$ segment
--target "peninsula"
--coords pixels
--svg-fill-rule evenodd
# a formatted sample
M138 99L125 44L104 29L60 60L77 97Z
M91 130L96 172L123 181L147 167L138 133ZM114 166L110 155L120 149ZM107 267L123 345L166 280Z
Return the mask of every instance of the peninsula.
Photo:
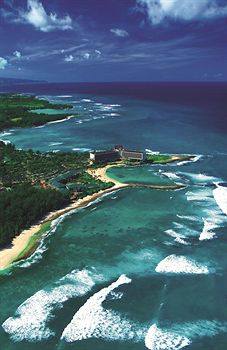
M139 166L143 164L152 164L191 160L194 156L184 155L176 155L146 154L145 152L126 149L120 144L109 150L89 152L52 152L42 153L38 151L26 150L17 150L12 144L8 144L4 141L0 141L0 250L0 269L4 269L13 263L32 254L45 234L50 230L51 222L68 211L84 206L106 193L126 187L147 187L162 190L172 190L179 189L186 186L178 184L166 186L154 184L124 183L109 177L106 173L107 169L114 166ZM0 121L1 127L10 126L14 123L18 126L29 126L45 122L50 119L62 119L62 115L49 115L33 113L29 111L39 108L49 107L54 108L71 108L66 105L50 105L49 102L25 95L1 95Z
M61 120L70 116L70 110L73 106L66 104L53 104L46 100L38 98L32 95L5 94L0 94L0 130L7 129L5 128L24 127L39 126L51 122ZM45 113L45 109L51 109L57 113L49 114ZM43 112L36 113L36 110L43 110ZM60 109L61 113L58 112Z

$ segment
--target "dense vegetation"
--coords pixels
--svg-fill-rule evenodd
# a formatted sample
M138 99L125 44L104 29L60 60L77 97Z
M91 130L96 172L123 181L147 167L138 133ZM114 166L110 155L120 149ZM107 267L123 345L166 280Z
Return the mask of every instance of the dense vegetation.
M178 160L180 161L189 160L193 158L193 156L182 155L176 156L165 154L147 154L146 161L147 163L162 164L169 163Z
M31 111L33 110L50 108L53 109L66 109L72 107L69 105L57 104L53 104L45 100L36 98L35 96L22 95L6 94L0 94L0 130L8 128L17 127L26 127L42 125L48 122L62 119L70 114L70 112L65 114L47 114L43 113L39 114Z
M113 183L104 183L95 179L85 172L89 165L88 160L88 153L83 152L61 153L45 153L35 152L31 150L25 151L15 149L13 145L0 142L0 221L1 225L0 232L0 245L1 247L11 242L13 237L19 234L21 231L37 221L50 211L65 206L71 199L80 198L107 188L111 187Z
M14 237L20 233L23 229L27 228L41 218L50 211L61 207L69 202L69 197L54 189L47 189L37 188L29 184L23 184L19 185L15 185L7 191L1 191L0 194L0 248L11 242Z
M88 167L88 153L82 152L62 153L64 152L54 153L51 152L47 153L36 152L31 150L26 151L20 150L16 150L14 146L10 144L6 145L0 141L0 186L6 187L16 183L21 183L26 182L35 184L43 180L47 182L54 177L69 170L76 169L83 170Z

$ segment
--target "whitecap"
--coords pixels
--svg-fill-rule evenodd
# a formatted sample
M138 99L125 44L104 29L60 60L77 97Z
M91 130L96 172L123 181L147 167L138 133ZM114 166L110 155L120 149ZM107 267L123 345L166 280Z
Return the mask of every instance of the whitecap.
M160 328L155 323L150 327L146 335L145 340L145 344L148 349L153 350L178 350L188 346L192 343L193 340L204 337L212 337L217 335L221 333L226 333L227 329L227 322L222 322L215 320L197 320L194 322L188 322L174 323L169 326Z
M189 243L187 243L184 239L185 237L180 234L179 234L175 231L171 229L169 229L165 231L165 233L174 238L175 238L175 242L185 245L189 245Z
M156 266L155 271L159 273L164 273L185 274L208 274L211 272L210 271L207 266L205 266L191 259L184 256L178 256L174 254L168 256L164 259Z
M195 230L188 227L187 225L176 222L173 222L174 227L184 233L184 236L191 237L196 237L198 236L198 232Z
M100 338L108 340L123 340L140 341L143 339L145 331L119 313L114 311L103 308L102 304L108 296L116 299L115 289L124 284L130 283L131 279L124 275L121 275L117 280L107 287L102 289L90 297L81 308L77 311L72 320L63 331L61 339L67 342L73 342L85 339L94 338ZM117 296L121 297L121 294Z
M12 141L0 139L0 141L4 143L6 145L10 144L11 142Z
M195 191L188 191L185 193L188 201L194 201L203 202L207 202L207 200L212 199L211 189L210 191L210 189L206 187L207 188L198 189Z
M87 102L92 102L92 100L91 99L87 99L85 98L80 101Z
M48 248L47 247L42 240L41 244L40 245L31 256L27 258L16 263L17 265L23 268L27 268L34 264L38 262L42 259L43 255L44 252L47 251Z
M220 185L217 185L217 188L213 190L213 196L215 200L219 207L226 216L227 214L227 187L224 187Z
M158 328L156 324L153 324L149 329L146 335L145 340L145 345L148 349L153 350L179 350L189 345L190 345L191 341L186 337L178 334L171 331L165 330Z
M12 132L8 132L4 131L5 132L0 133L0 137L2 137L12 135Z
M47 125L42 125L34 127L35 128L43 128Z
M62 307L62 304L72 297L81 296L89 292L94 285L95 278L100 279L100 276L91 276L90 272L86 270L78 271L75 270L70 273L59 280L57 284L62 284L58 285L51 289L41 290L36 293L20 305L17 309L14 317L9 317L2 325L3 328L10 336L14 341L20 341L24 340L31 341L39 341L47 339L55 334L47 325L48 321L53 318L53 311Z
M50 146L54 146L63 144L63 142L52 142L48 145Z
M59 95L55 97L62 98L70 98L73 96L71 95Z
M215 177L208 175L207 175L203 173L195 173L181 172L181 174L182 174L194 180L196 181L194 182L201 183L214 183L212 182L217 181L219 180Z
M116 113L110 113L111 118L112 117L116 117L120 116L120 114Z
M196 156L192 159L184 161L180 161L176 164L180 166L190 163L193 163L199 161L202 157L202 155L198 155Z
M150 149L145 149L145 152L148 154L157 155L161 153L158 151L153 151Z
M178 180L182 178L178 175L174 173L170 172L162 172L162 175L164 175L170 179L173 180Z
M205 240L210 240L214 238L215 238L215 232L211 231L216 228L217 228L217 225L216 225L208 220L204 220L204 224L203 229L199 237L199 239L200 241Z
M190 216L177 214L176 216L181 219L188 220L193 222L197 222L198 221L198 217L194 216Z
M90 148L81 148L83 147L79 148L80 147L76 148L72 148L73 151L78 151L87 152L91 150Z

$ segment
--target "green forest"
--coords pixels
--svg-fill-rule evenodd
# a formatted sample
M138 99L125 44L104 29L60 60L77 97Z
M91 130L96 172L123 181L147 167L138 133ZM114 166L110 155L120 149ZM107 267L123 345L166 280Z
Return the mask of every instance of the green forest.
M0 245L1 248L11 243L12 239L24 229L36 223L50 211L66 206L71 200L81 198L89 194L95 193L100 190L112 187L112 183L105 183L95 179L86 172L86 168L91 167L89 163L89 156L87 152L55 153L42 153L38 151L26 150L18 150L11 144L5 144L0 140Z
M4 94L0 94L0 130L13 127L26 127L37 126L42 125L48 122L62 119L65 117L69 116L70 112L71 105L63 104L53 104L45 100L29 95ZM66 113L54 114L36 113L32 111L37 109L49 109L64 110L70 109Z

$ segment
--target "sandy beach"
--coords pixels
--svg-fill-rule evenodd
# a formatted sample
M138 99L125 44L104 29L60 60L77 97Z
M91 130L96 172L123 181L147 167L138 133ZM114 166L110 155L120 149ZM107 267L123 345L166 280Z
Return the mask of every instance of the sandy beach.
M51 121L46 123L49 124L62 123L62 122L70 120L71 118L78 117L77 115L73 116L75 115L70 115L72 116L69 116L63 119Z
M173 190L180 189L185 187L184 185L168 186L164 186L144 184L132 184L122 183L116 180L109 177L106 173L107 169L108 169L114 166L123 166L122 162L95 169L87 169L88 173L95 178L104 182L112 182L114 185L110 188L106 189L80 199L74 201L68 206L62 209L51 212L37 224L25 230L19 235L13 239L12 246L1 251L0 252L0 270L3 270L7 268L14 262L21 259L30 255L34 252L35 245L39 242L41 236L37 235L37 240L34 239L34 243L29 250L25 251L28 246L30 241L32 237L38 233L42 228L44 224L52 221L70 211L79 208L83 207L105 194L119 189L128 187L135 188L141 187L146 188L156 189L163 190ZM46 233L45 229L42 236Z
M106 170L114 165L109 165L103 168L93 169L88 169L87 172L94 177L103 181L104 182L113 182L114 186L108 189L104 190L98 192L75 201L65 208L61 209L51 212L37 224L25 230L19 235L12 240L12 246L1 251L0 252L0 270L6 269L8 267L14 262L16 261L28 244L32 236L33 236L41 230L43 223L50 222L64 214L72 210L83 207L87 205L91 202L105 194L114 191L123 187L127 187L128 185L119 182L110 178L106 174Z

